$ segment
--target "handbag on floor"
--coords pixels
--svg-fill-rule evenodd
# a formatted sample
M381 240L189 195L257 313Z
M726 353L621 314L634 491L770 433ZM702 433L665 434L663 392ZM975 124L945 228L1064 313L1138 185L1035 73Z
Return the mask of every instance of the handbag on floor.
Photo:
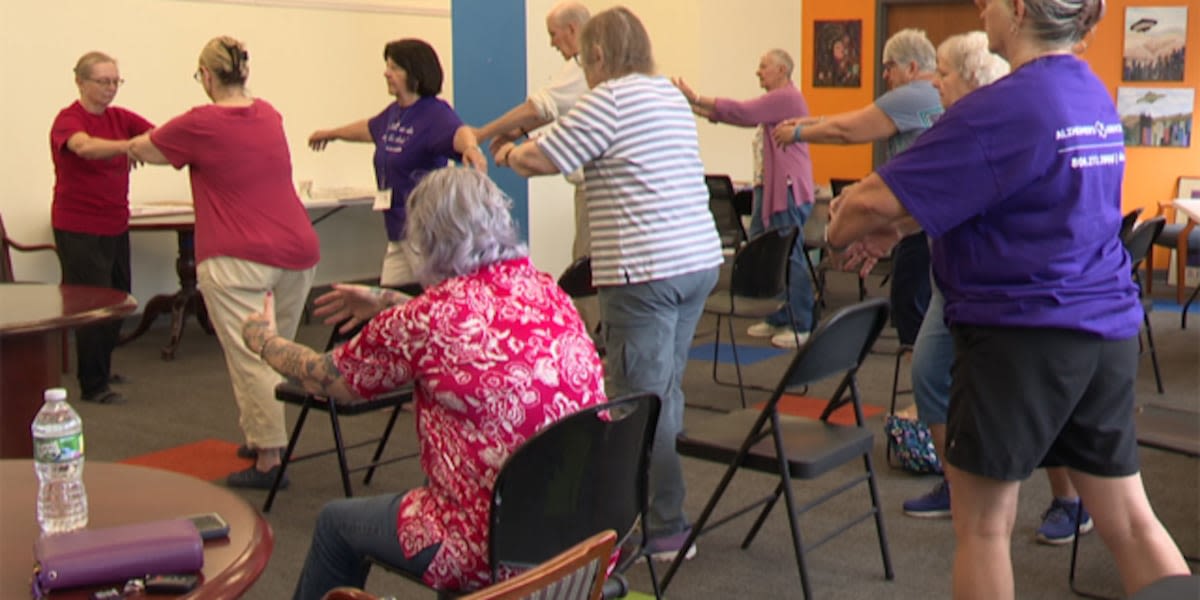
M887 461L890 466L918 474L942 474L942 468L935 452L933 439L930 430L922 421L899 415L893 414L885 416L884 427L887 443Z
M34 545L34 556L37 562L34 581L34 587L42 592L71 587L115 583L149 574L177 574L198 572L203 566L203 542L195 525L188 519L173 519L97 529L86 529L40 537Z

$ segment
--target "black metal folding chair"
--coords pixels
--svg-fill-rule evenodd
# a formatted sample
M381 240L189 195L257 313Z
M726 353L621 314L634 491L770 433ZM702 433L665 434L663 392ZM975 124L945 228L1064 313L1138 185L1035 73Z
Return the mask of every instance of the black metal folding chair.
M798 350L770 399L761 409L743 409L688 428L676 441L679 454L729 465L681 548L690 547L699 535L762 506L741 547L747 548L782 495L785 501L796 561L805 597L812 597L806 563L806 554L858 523L874 517L886 579L894 579L871 458L874 434L864 426L856 375L862 361L887 321L887 300L873 299L841 310L813 332L807 344ZM803 544L799 526L799 515L863 483L867 484L872 506L813 543ZM778 475L780 480L771 494L710 524L714 511L738 470L743 468ZM818 420L780 414L778 404L787 388L816 382L841 374L841 382ZM866 471L799 507L792 490L792 479L814 479L860 457ZM857 419L854 426L835 425L827 421L832 413L851 402ZM664 592L685 558L681 551L661 581Z

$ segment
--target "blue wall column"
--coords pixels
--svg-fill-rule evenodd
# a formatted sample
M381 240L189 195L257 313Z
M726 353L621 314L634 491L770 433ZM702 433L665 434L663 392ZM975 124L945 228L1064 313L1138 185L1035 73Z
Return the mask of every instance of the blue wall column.
M476 126L489 122L526 99L527 79L525 0L452 0L451 14L452 18L454 105L457 112L466 123ZM507 168L497 168L492 164L488 174L513 199L513 215L521 231L522 238L527 241L529 230L527 181Z

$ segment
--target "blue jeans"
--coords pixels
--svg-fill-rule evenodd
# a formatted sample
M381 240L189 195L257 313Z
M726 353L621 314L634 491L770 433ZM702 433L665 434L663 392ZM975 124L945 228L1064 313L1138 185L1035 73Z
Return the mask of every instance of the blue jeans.
M403 494L392 494L370 497L335 500L326 504L319 514L308 554L292 600L320 600L325 593L338 586L351 586L362 588L365 583L371 564L368 558L420 577L426 570L440 548L441 543L428 547L409 558L405 557L400 545L397 532L397 516Z
M795 206L793 192L789 186L788 193L788 210L769 215L769 225L772 230L795 225L799 231L789 262L789 281L788 294L796 331L804 332L811 331L814 324L813 319L814 296L811 278L804 256L804 226L812 212L812 203ZM762 186L755 186L753 209L748 235L752 238L765 232L761 217ZM782 307L778 311L770 315L765 319L770 325L778 327L789 324L787 309Z
M944 320L944 298L931 277L931 294L929 304L917 335L912 358L912 380L914 399L918 409L920 418L926 425L942 425L946 423L951 384L951 366L954 360L955 350L953 337Z
M928 241L923 231L903 238L894 249L890 290L891 318L901 344L913 344L923 321L930 297L930 253Z
M682 429L684 400L681 384L694 334L706 300L717 282L718 268L711 269L644 283L599 288L599 300L606 341L607 394L614 399L631 393L652 392L658 395L662 403L651 455L649 479L650 497L648 513L643 520L646 534L655 538L682 532L688 525L683 509L685 489L680 458L675 450L676 438Z

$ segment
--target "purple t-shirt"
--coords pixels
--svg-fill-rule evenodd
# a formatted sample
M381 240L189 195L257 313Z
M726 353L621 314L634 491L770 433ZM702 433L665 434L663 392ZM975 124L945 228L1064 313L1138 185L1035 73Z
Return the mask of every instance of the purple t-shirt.
M429 172L446 166L450 159L461 160L461 156L453 149L453 138L462 121L446 102L436 97L429 96L420 98L407 108L393 102L378 115L368 121L368 127L375 144L374 166L378 188L391 190L391 207L384 213L388 239L393 241L403 239L406 216L406 198L418 182Z
M1108 91L1084 62L1070 56L1052 56L1030 62L1006 77L959 100L910 148L881 167L877 173L933 240L933 274L946 299L945 316L949 324L1059 328L1089 332L1107 339L1124 339L1138 334L1142 309L1131 277L1129 257L1118 238L1122 181L1125 157L1121 124ZM1037 98L1035 103L1014 100Z

